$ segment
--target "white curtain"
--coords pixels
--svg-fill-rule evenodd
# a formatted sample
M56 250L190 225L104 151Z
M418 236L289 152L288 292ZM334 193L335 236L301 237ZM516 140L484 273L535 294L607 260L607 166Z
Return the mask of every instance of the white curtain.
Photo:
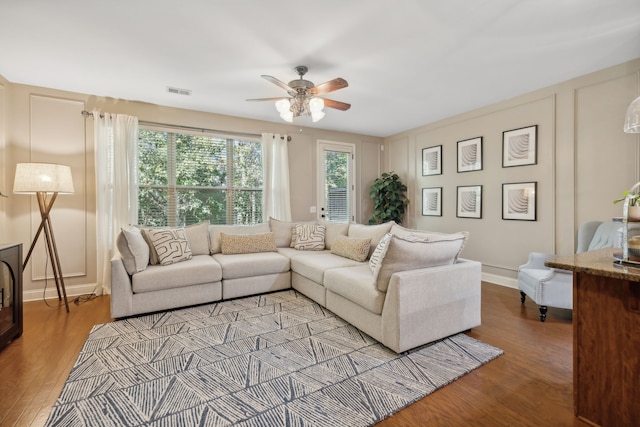
M263 217L265 221L270 217L283 221L291 221L290 193L289 176L288 147L287 136L278 134L266 133L262 133L262 140L263 164L263 180L264 184L263 203Z
M94 121L95 163L96 175L96 223L97 245L97 294L110 294L111 289L110 274L110 261L116 252L115 241L120 229L137 222L137 156L138 122L137 117L118 114L101 114L93 111Z

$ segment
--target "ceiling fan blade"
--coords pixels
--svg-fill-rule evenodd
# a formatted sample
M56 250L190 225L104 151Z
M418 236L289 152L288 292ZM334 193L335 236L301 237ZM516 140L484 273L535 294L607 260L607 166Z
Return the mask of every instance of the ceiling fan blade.
M341 78L337 78L330 81L321 84L309 89L309 92L315 95L318 95L327 93L344 88L348 86L348 82Z
M325 107L333 108L339 110L344 111L348 110L351 106L350 104L338 101L322 98L324 102Z
M272 97L270 98L264 98L250 99L246 99L246 101L275 101L283 99L290 99L287 97Z
M261 77L279 86L288 92L291 91L295 92L295 90L285 83L278 79L274 77L267 75L261 75Z

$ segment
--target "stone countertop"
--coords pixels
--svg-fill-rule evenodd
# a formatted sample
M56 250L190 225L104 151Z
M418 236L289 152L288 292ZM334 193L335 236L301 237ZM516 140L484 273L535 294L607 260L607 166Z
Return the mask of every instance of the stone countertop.
M621 264L614 261L614 253L621 254L622 250L619 248L606 248L568 256L563 256L552 258L546 261L545 265L549 267L596 275L618 279L640 282L640 265Z

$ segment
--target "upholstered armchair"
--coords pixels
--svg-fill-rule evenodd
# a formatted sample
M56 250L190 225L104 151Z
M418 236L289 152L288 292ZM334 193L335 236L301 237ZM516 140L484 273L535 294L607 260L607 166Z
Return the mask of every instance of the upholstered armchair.
M540 322L545 322L548 306L567 309L572 309L573 303L572 291L573 285L573 277L571 271L546 267L544 264L546 260L556 255L535 252L529 254L527 263L518 268L518 284L521 296L521 303L525 302L527 295L539 306ZM578 232L577 253L608 247L621 247L621 222L613 222L591 221L580 225ZM640 223L629 223L629 237L640 234Z

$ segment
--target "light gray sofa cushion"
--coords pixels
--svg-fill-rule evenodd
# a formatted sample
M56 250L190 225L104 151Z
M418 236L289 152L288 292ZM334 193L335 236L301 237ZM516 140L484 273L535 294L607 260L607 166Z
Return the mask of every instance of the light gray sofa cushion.
M132 289L134 293L141 293L174 288L201 284L219 282L222 278L222 269L220 265L208 255L196 255L189 260L174 264L164 266L160 265L150 265L147 269L132 276Z
M348 234L349 237L362 238L371 238L369 253L369 257L370 257L381 239L386 233L390 232L391 228L395 223L393 220L386 223L376 225L354 224L350 224Z
M406 238L399 237L394 235L389 242L387 251L382 261L377 280L377 286L380 291L386 292L388 287L390 276L396 272L443 265L453 264L456 260L466 240L467 233L460 233L441 240L433 241L415 236L406 236Z
M275 252L263 252L261 253L239 254L226 255L219 253L212 256L221 266L224 279L232 279L272 274L288 272L290 269L290 259Z
M302 256L312 256L331 253L330 251L325 249L324 251L300 251L293 248L287 247L280 247L276 249L278 253L291 259L295 257Z
M317 222L326 227L325 232L325 249L332 249L333 244L338 236L347 236L349 228L349 223L337 223L321 219Z
M291 270L319 284L323 283L324 274L328 269L354 266L364 264L359 262L330 253L325 252L312 256L296 256L291 259Z
M324 275L324 283L325 288L376 314L381 314L385 299L386 293L378 290L372 274L367 264L365 263L357 266L327 270Z

